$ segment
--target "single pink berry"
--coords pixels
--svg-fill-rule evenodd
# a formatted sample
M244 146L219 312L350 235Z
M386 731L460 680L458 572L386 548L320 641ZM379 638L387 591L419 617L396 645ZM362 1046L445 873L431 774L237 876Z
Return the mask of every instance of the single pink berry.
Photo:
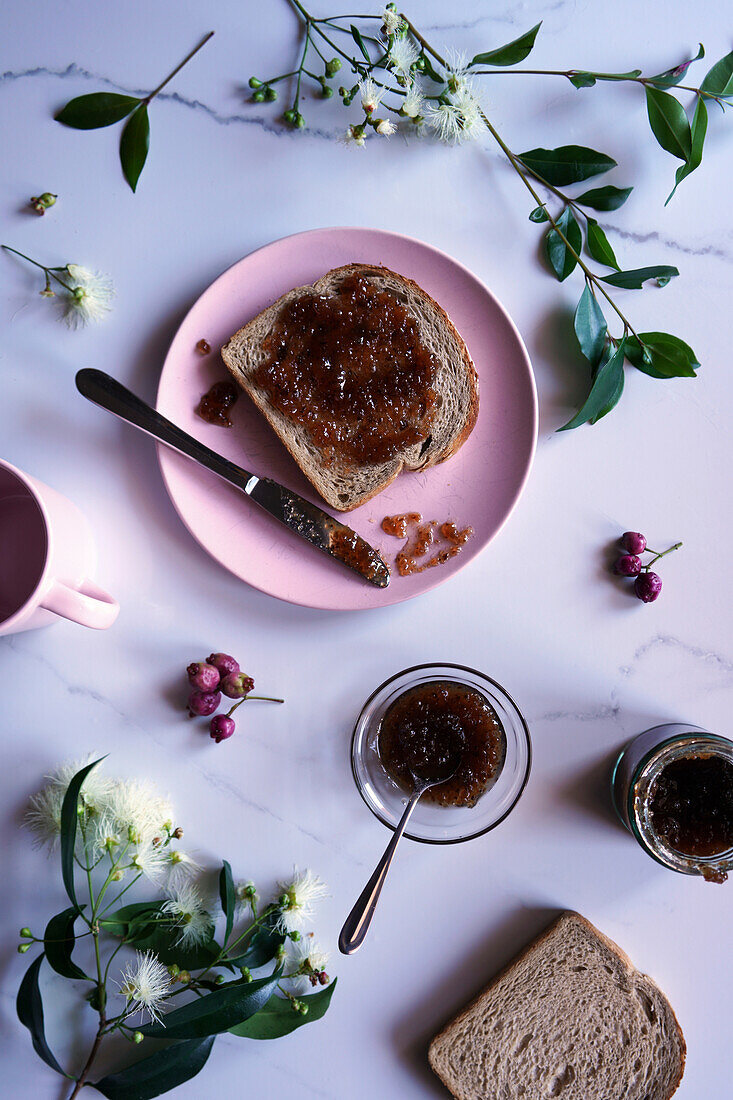
M235 722L230 716L219 714L213 717L210 724L210 737L218 743L232 736L235 731Z
M214 713L220 704L221 700L221 696L220 692L206 692L194 690L189 696L188 703L189 713L193 716L208 716Z
M660 576L654 572L648 571L639 575L636 579L634 587L635 595L641 600L646 603L654 602L658 597L662 588L662 581Z
M204 692L210 692L215 691L219 684L221 676L218 669L213 665L207 662L194 662L187 667L187 673L189 681L192 687Z
M628 554L635 555L641 554L646 550L647 544L646 538L641 533L635 532L626 532L622 535L621 544Z
M236 673L238 674L225 676L220 685L222 692L228 697L234 699L240 699L247 695L254 690L254 680L250 677L240 672Z
M618 558L613 567L614 571L617 575L630 577L639 575L641 571L642 565L641 559L637 556L632 554L628 554Z
M240 665L232 656L222 653L213 653L207 658L207 662L215 667L222 678L232 674L236 675L240 670Z

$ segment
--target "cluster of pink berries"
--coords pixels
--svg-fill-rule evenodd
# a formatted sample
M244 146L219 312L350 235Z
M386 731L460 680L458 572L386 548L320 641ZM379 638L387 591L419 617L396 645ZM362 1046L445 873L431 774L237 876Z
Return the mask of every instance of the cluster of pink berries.
M625 553L614 562L613 571L616 575L634 578L634 592L637 598L646 603L656 601L662 589L662 581L658 574L650 570L650 566L656 563L659 559L681 547L683 542L679 542L661 553L648 550L645 536L637 532L625 532L622 536L620 542ZM654 556L644 565L640 555L646 552Z
M222 653L213 653L204 661L193 662L187 668L188 681L192 689L189 695L187 705L190 717L213 715L209 726L211 738L218 743L232 736L236 727L231 714L244 702L254 699L282 703L283 699L252 695L255 680L241 672L240 665L232 656ZM222 702L222 695L237 700L226 714L215 714Z

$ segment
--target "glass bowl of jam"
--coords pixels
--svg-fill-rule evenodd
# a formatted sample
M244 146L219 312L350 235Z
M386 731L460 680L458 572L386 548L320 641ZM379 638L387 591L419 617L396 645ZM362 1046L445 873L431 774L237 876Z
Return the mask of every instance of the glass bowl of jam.
M462 745L461 762L453 778L428 790L417 805L404 836L426 843L455 843L475 838L497 826L515 806L527 783L531 764L531 742L527 724L513 700L498 683L478 671L456 664L425 664L404 670L383 683L367 700L356 722L352 740L352 768L357 788L370 810L387 828L395 829L413 786L410 765L426 773L457 740Z
M667 868L689 875L700 875L710 882L723 883L733 868L733 741L697 727L683 724L664 724L645 731L626 746L617 760L612 777L613 801L619 817L647 853Z

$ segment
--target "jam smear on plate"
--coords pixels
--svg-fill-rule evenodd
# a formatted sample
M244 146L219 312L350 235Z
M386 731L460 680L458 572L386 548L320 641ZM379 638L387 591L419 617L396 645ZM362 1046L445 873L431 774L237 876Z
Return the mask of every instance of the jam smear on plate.
M230 381L221 381L216 383L202 396L196 409L197 414L208 423L230 428L232 424L228 412L237 400L239 392L235 384Z
M461 529L452 521L439 522L434 519L423 524L421 514L412 512L403 515L387 516L382 521L382 529L385 533L401 538L407 538L411 527L413 532L407 543L397 555L396 562L399 574L405 576L423 572L427 569L446 563L458 554L463 546L473 534L471 526ZM426 560L422 560L435 543L437 533L441 536L444 544L435 554Z

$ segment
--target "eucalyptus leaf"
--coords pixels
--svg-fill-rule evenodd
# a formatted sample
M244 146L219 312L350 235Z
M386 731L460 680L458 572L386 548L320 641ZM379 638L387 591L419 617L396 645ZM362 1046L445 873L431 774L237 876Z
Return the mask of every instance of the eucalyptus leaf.
M679 159L688 161L691 151L691 136L690 125L683 107L673 95L653 87L646 87L648 117L652 131L661 147Z
M658 279L661 285L665 285L670 279L679 275L679 270L675 267L667 265L657 265L624 271L620 271L601 277L602 281L614 287L625 289L641 289L643 283L651 279Z
M612 393L607 403L589 422L592 426L596 423L610 412L618 403L623 393L625 378L625 373L622 369L618 374L618 381L615 389Z
M129 115L142 102L138 98L114 93L93 93L71 99L55 116L55 120L69 127L79 129L92 129L105 127L114 124Z
M350 27L350 31L353 38L364 58L367 62L371 62L370 56L362 37L361 33L355 25L351 24Z
M701 164L708 121L708 113L703 97L699 95L691 127L691 153L686 163L678 167L675 176L675 185L667 199L665 205L670 201L680 183Z
M19 1021L30 1031L34 1049L40 1058L50 1067L63 1076L73 1080L62 1068L48 1046L45 1035L43 1007L39 984L39 971L45 955L41 953L31 964L23 978L16 999L16 1009Z
M475 55L470 63L469 67L476 65L488 65L502 67L514 65L524 60L532 50L539 30L541 26L541 21L529 31L507 44L494 50Z
M219 878L219 891L222 910L226 919L226 928L224 936L224 943L227 943L232 930L237 901L230 863L224 859Z
M655 86L664 88L677 85L685 75L690 65L705 56L705 51L702 43L700 43L698 53L693 57L647 80Z
M149 136L150 132L147 105L141 105L131 116L123 129L120 144L120 159L124 175L133 192L135 192L139 178L147 158L149 147Z
M204 1038L178 1042L156 1052L121 1071L108 1075L91 1085L110 1100L149 1100L175 1088L196 1076L206 1064L216 1036L209 1036Z
M62 805L60 819L60 841L62 876L67 893L74 907L79 910L75 889L74 876L74 859L78 818L78 800L80 791L86 777L93 768L99 764L104 756L86 766L74 775L69 784Z
M283 972L280 967L270 976L249 982L230 982L202 998L194 1000L167 1014L162 1021L148 1024L139 1029L144 1035L159 1038L182 1039L198 1038L218 1034L242 1023L260 1010L271 997Z
M574 417L558 430L560 431L571 430L585 423L593 422L601 416L611 403L618 400L620 379L623 374L623 367L625 355L625 343L623 339L614 353L601 365L596 374L588 397L582 407Z
M604 154L589 148L575 145L567 145L550 150L541 148L533 149L519 155L519 159L529 168L548 183L558 186L575 183L605 172L616 166L616 161Z
M603 230L595 220L589 217L587 221L587 230L586 241L589 254L600 263L618 270L619 266L612 248Z
M106 932L121 939L141 951L153 950L166 966L176 964L182 969L191 971L206 968L215 964L221 953L221 948L213 937L213 928L210 937L201 943L189 945L180 943L181 929L173 920L166 920L161 912L165 901L132 903L119 909L100 922Z
M73 906L51 918L46 927L44 935L44 949L47 960L52 969L63 976L72 979L80 979L91 980L72 960L71 956L76 942L74 931L74 924L84 906L79 909Z
M700 365L692 348L678 337L662 332L638 333L638 339L632 336L627 341L626 356L633 366L652 377L663 379L675 377L696 377L696 369Z
M733 95L733 52L731 52L714 64L700 85L701 90L717 96L726 97Z
M607 324L602 311L590 287L586 285L575 312L574 319L574 330L581 350L586 359L594 366L599 363L604 352L607 329Z
M111 935L134 942L135 935L148 935L154 928L155 919L160 912L164 902L159 900L148 902L137 902L123 906L99 921L100 925Z
M576 203L604 212L616 210L625 203L634 187L620 188L608 185L600 188L591 189L574 199Z
M596 78L594 74L584 71L574 71L567 76L571 83L578 89L593 87L596 83Z
M555 228L550 228L545 239L545 248L548 261L559 281L564 281L572 272L577 264L577 256L570 251L562 238ZM569 206L557 221L557 225L575 252L579 255L582 245L582 232Z
M595 73L593 74L599 81L614 82L629 80L634 80L642 75L642 70L637 69L621 73Z
M298 1000L304 1002L308 1008L307 1014L303 1015L293 1010L290 1000L274 994L261 1010L245 1022L230 1029L231 1033L237 1036L260 1040L267 1040L279 1038L305 1025L321 1019L328 1010L337 981L335 979L328 987L314 994L299 996Z
M285 941L284 935L277 930L277 921L280 913L276 906L272 906L263 916L262 920L251 935L247 934L243 941L243 948L237 956L230 959L231 965L242 968L256 969L270 962Z
M548 214L546 208L543 206L537 206L529 215L529 220L536 223L542 223L548 221Z

